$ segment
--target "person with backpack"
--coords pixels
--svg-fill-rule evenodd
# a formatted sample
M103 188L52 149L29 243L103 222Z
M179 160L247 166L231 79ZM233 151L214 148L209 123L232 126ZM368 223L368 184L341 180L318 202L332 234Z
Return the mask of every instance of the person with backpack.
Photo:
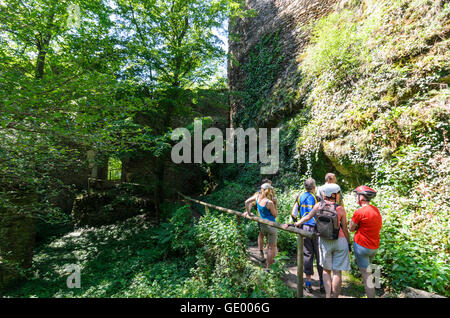
M320 290L323 294L325 291L323 283L323 270L319 263L319 257L318 238L309 238L305 237L303 249L304 257L304 272L306 276L305 286L304 287L307 292L312 293L311 275L314 275L313 263L315 257L317 264L317 270L319 275L320 285ZM313 208L318 202L318 201L315 195L316 184L314 179L310 178L305 181L304 184L305 192L297 197L291 212L291 219L292 223L298 222L298 216L303 217L310 213ZM303 224L302 229L309 232L315 232L315 219L314 217Z
M322 186L323 201L316 204L310 213L301 218L298 222L293 224L297 227L307 222L313 218L316 220L316 227L319 237L318 241L320 261L319 262L324 271L323 276L326 298L337 298L340 293L342 282L342 271L348 271L351 269L349 256L350 246L350 237L347 226L347 222L345 209L341 206L336 204L340 198L340 187L336 184L331 183Z
M380 232L382 225L382 218L378 208L370 204L370 202L376 195L376 191L367 186L359 186L354 191L357 204L362 207L355 211L350 222L349 230L352 232L356 231L353 244L356 261L361 273L366 292L368 298L375 298L375 289L372 284L368 283L369 274L367 270L373 258L377 253L380 243Z
M258 247L260 254L260 258L263 263L265 261L264 250L264 235L261 230L261 226L259 222L258 224L259 233L257 239ZM256 198L261 194L261 190L259 190L251 197L245 201L245 206L250 205L250 206L255 208L256 209L256 213L258 217L261 217L258 212L258 210L256 206ZM277 206L277 198L273 189L272 190L268 195L268 197L274 204L276 208ZM261 184L267 183L271 185L272 185L272 181L268 179L263 179Z
M337 184L337 179L335 174L333 173L327 173L325 176L325 184L323 185L330 184ZM321 201L323 200L322 187L324 186L319 186L317 192L317 196L320 202ZM339 200L337 203L339 205L344 206L344 204L341 196Z
M278 214L277 208L273 201L268 198L273 192L273 187L269 183L265 183L261 185L261 192L255 199L260 219L261 218L275 222ZM274 263L274 259L277 253L277 229L271 226L264 224L260 224L260 228L263 235L267 237L267 243L268 247L266 265L267 270L269 270L270 266ZM246 211L242 216L247 217L251 212L251 206L248 199L246 202Z

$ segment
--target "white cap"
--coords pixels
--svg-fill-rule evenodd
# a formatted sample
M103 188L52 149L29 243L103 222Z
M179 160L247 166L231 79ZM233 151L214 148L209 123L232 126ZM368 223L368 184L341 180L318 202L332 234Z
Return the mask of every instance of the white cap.
M261 189L265 189L263 190L268 189L273 189L273 188L269 183L265 183L261 185Z
M340 192L341 190L339 186L339 185L331 183L327 184L326 184L321 187L320 190L323 194L323 195L327 197L331 197L332 195L332 194Z

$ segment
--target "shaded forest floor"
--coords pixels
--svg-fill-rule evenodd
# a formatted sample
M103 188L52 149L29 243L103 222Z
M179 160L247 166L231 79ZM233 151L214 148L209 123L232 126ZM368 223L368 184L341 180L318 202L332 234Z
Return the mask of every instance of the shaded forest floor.
M28 276L28 280L18 285L3 296L10 297L156 297L161 296L178 297L175 295L160 295L161 289L183 281L189 277L190 267L186 262L167 259L163 261L158 261L162 256L157 253L162 251L154 241L155 237L151 230L154 223L147 220L142 215L127 220L121 224L108 225L98 228L90 228L78 229L39 247L36 251L33 266ZM344 276L341 298L365 297L364 289L360 281L349 276ZM289 255L283 281L286 286L295 291L297 287L297 276L296 255ZM81 268L81 288L69 289L65 284L70 273L66 269L69 264L79 264ZM266 265L259 258L259 252L256 244L250 242L248 246L248 253L250 261L255 265L262 268ZM316 270L312 278L313 294L303 291L306 298L322 298L326 295L320 293L318 275Z
M34 255L33 266L27 275L28 279L0 297L139 297L224 297L225 290L216 290L209 285L198 287L203 292L207 288L207 294L200 294L195 290L190 289L196 281L194 275L198 258L194 255L170 255L169 249L164 242L168 232L162 226L155 226L154 222L141 215L119 223L95 228L84 228L73 231L37 248ZM265 265L259 258L259 252L255 242L250 240L247 246L249 268L256 268L260 271L258 284L267 289L272 284L284 287L276 289L283 292L278 293L273 291L269 294L242 294L248 297L294 297L297 286L297 268L295 251L284 257L281 278L277 275L268 274L261 270ZM351 272L344 272L341 298L362 298L366 297L360 278L354 277ZM81 288L69 288L67 283L70 273L67 268L71 264L80 265L81 275ZM313 293L304 292L305 298L325 298L319 290L319 278L316 270L312 279ZM387 293L382 289L377 289L377 297L403 297ZM228 260L233 259L232 255L224 254ZM230 242L235 242L236 237L230 237ZM417 297L429 297L419 293ZM232 297L237 295L231 294L225 297ZM183 232L187 228L182 227Z

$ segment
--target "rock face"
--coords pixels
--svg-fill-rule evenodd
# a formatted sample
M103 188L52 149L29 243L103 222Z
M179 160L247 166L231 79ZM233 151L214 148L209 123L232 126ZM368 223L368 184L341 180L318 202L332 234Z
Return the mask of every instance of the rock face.
M443 296L439 295L425 291L416 289L411 287L407 287L404 291L400 297L401 297L403 294L405 298L446 298Z
M306 27L311 22L332 11L338 0L321 0L317 1L307 0L246 0L246 7L255 11L257 15L253 17L242 18L231 22L230 29L230 37L229 52L231 56L228 67L228 81L231 90L236 92L243 91L246 75L242 67L248 62L248 57L250 52L261 39L265 35L279 31L279 37L281 44L281 52L284 57L281 67L281 71L276 82L283 82L290 77L296 72L298 67L296 59L309 39L309 32ZM230 113L231 119L243 105L239 98L230 98Z

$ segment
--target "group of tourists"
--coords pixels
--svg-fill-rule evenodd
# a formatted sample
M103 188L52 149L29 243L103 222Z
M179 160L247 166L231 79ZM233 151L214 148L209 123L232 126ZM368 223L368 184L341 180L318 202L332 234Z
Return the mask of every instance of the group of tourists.
M375 297L375 290L369 275L368 268L379 247L382 222L381 213L370 202L376 195L376 191L367 186L359 186L354 190L356 203L361 207L354 212L349 224L341 195L341 189L333 172L325 175L325 184L317 188L315 180L311 178L304 182L304 193L299 193L292 207L290 224L285 224L284 229L293 226L317 234L312 238L304 237L304 271L306 279L304 288L311 293L312 289L311 276L314 275L313 263L316 258L321 292L326 294L327 298L339 296L342 284L342 272L351 270L350 257L353 248L356 262L361 273L367 296L371 298ZM256 205L257 216L267 220L274 221L278 214L277 207L277 200L271 181L266 179L262 181L261 190L245 201L246 210L244 218L251 214L252 207ZM268 225L258 223L260 232L258 238L258 246L262 260L266 262L267 271L273 262L277 252L277 228ZM264 259L264 237L267 237L267 259ZM352 245L349 232L355 232Z

